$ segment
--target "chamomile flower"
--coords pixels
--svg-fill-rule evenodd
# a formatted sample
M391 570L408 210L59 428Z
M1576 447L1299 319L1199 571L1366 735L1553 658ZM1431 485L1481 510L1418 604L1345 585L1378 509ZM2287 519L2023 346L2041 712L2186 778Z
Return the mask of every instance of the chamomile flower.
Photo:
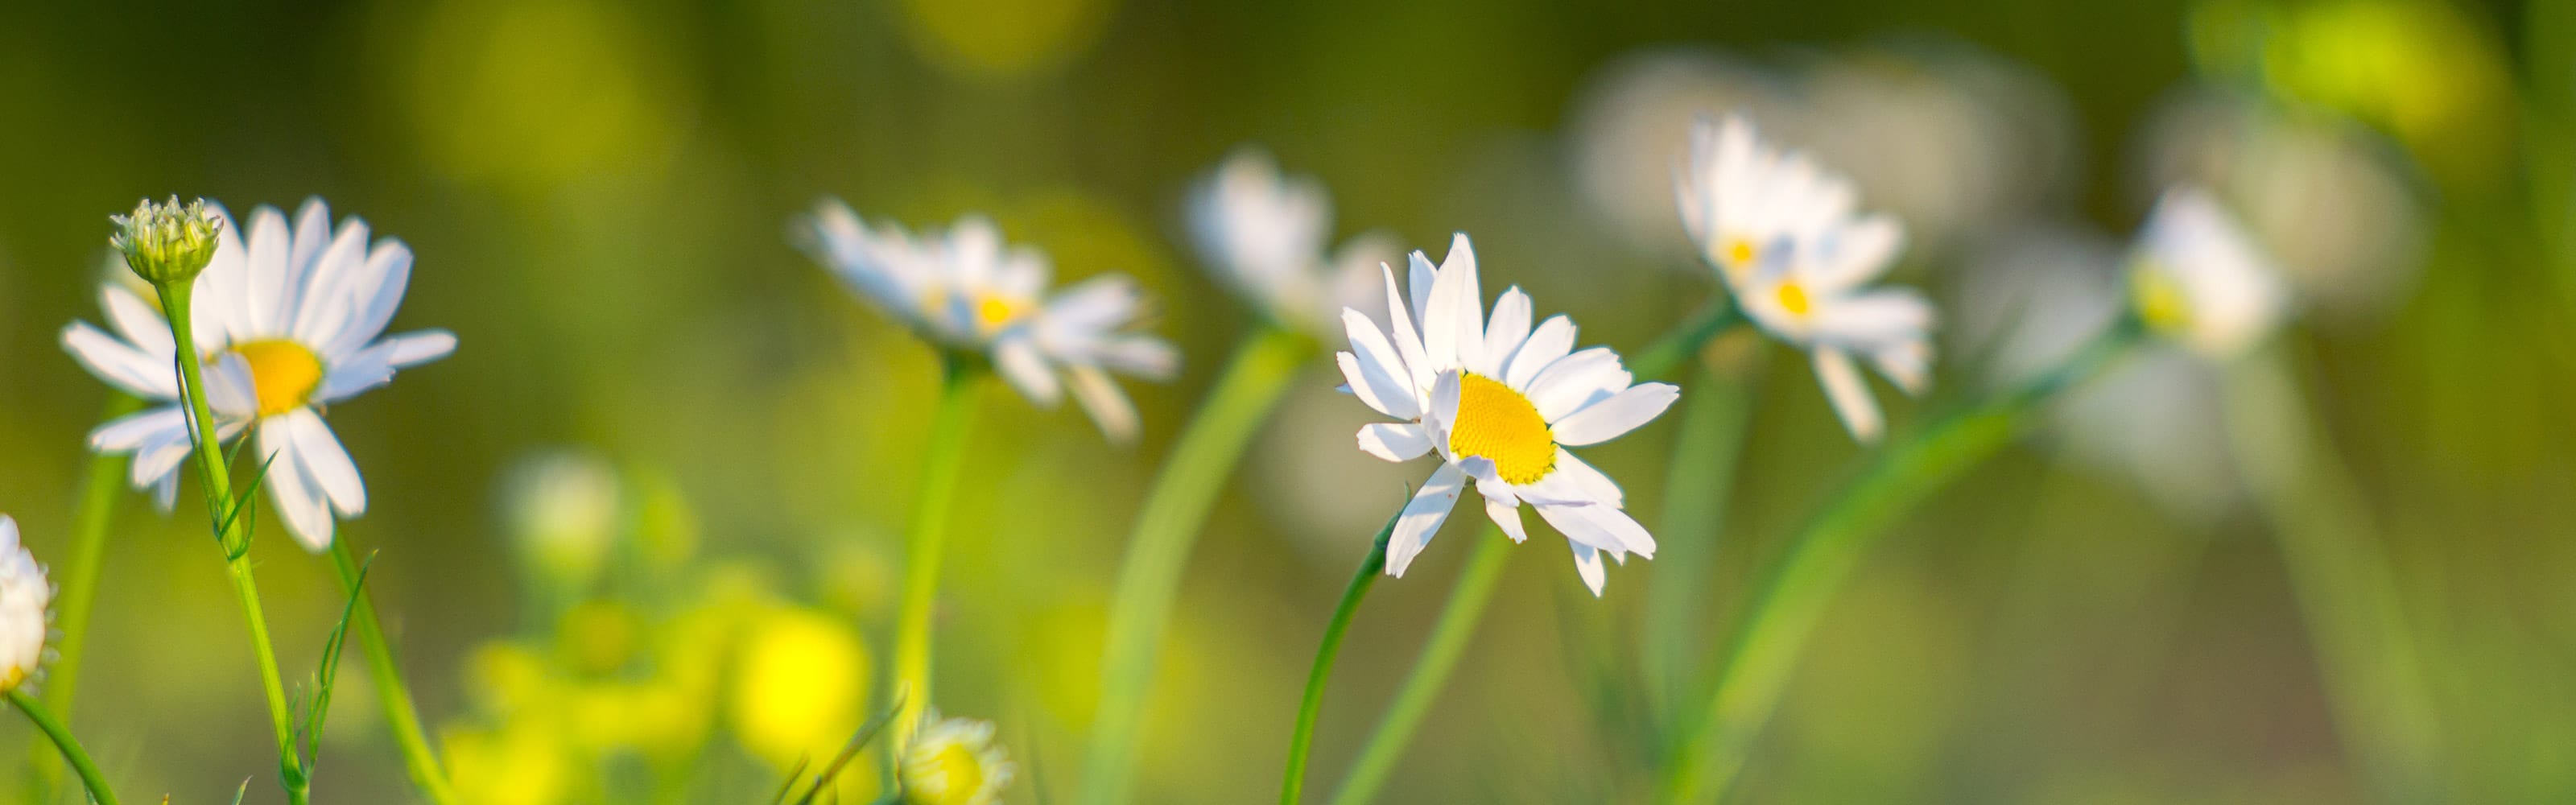
M306 201L291 227L285 215L265 205L253 213L248 240L221 210L221 243L192 287L193 339L204 360L205 390L219 444L255 427L259 455L270 464L263 482L290 534L316 553L330 546L336 519L363 514L367 497L356 466L321 416L321 409L390 382L396 370L443 358L455 349L455 336L439 329L382 336L405 291L413 256L399 239L371 240L367 223L352 216L333 229L326 204L318 198ZM163 511L174 505L180 467L193 449L175 364L176 342L158 307L120 281L102 284L102 305L114 333L77 321L62 331L63 345L84 367L111 385L160 405L102 425L89 434L90 447L100 453L133 455L130 480L137 489L152 489Z
M2186 345L2208 358L2223 360L2239 354L2269 334L2287 314L2288 298L2277 271L2248 235L2214 198L2196 187L2184 186L2166 191L2151 214L2140 239L2130 274L2130 299L2140 318L2155 330Z
M826 199L796 224L794 237L810 255L868 299L941 347L985 354L1011 386L1040 406L1052 406L1068 391L1112 440L1132 440L1138 428L1136 409L1108 377L1112 371L1161 381L1176 372L1178 357L1171 344L1131 329L1146 314L1145 301L1132 279L1116 274L1097 276L1046 297L1052 267L1046 256L1032 248L1005 244L997 227L987 218L969 214L945 231L918 236L888 222L870 225L839 200Z
M43 569L20 543L18 527L13 518L0 514L0 692L16 689L37 671L42 660L49 626L49 606L54 593Z
M1474 251L1462 232L1438 268L1420 251L1410 256L1409 298L1398 290L1391 270L1382 271L1392 335L1356 309L1343 312L1351 349L1336 356L1349 390L1367 406L1399 422L1366 424L1357 436L1362 451L1396 463L1435 453L1442 462L1402 511L1387 547L1386 571L1399 577L1435 534L1472 478L1488 514L1515 542L1527 539L1519 507L1526 502L1570 541L1579 574L1597 597L1607 580L1602 555L1623 561L1631 553L1651 559L1656 546L1651 534L1624 512L1624 494L1614 482L1566 449L1614 439L1660 415L1678 396L1678 387L1662 383L1634 384L1615 351L1600 347L1574 351L1576 326L1562 314L1532 326L1532 301L1516 287L1501 294L1489 319L1484 312Z
M1864 360L1911 395L1927 386L1932 352L1928 334L1935 318L1930 303L1912 289L1868 287L1888 270L1904 243L1903 227L1885 215L1854 216L1854 193L1845 179L1825 173L1802 154L1779 152L1762 143L1739 117L1718 123L1702 120L1693 131L1691 155L1677 183L1679 207L1685 225L1746 316L1774 337L1810 352L1815 371L1839 418L1858 440L1871 443L1883 432L1883 419L1856 362Z
M941 718L934 709L923 714L923 725L903 751L897 770L903 801L909 805L994 805L1017 772L996 740L992 722L959 718Z
M1249 145L1237 151L1196 186L1188 205L1189 231L1203 261L1237 294L1279 322L1324 337L1339 335L1339 312L1346 308L1368 309L1376 300L1378 275L1372 269L1396 257L1397 250L1390 239L1374 233L1353 238L1327 254L1333 206L1322 185L1310 176L1284 177L1269 154Z

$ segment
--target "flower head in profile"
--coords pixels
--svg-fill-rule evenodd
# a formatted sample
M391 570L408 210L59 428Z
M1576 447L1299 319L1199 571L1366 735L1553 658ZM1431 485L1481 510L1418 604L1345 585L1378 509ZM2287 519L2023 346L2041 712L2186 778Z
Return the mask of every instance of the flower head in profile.
M1310 176L1284 177L1269 154L1249 145L1236 151L1196 186L1188 205L1189 232L1202 260L1238 295L1280 322L1326 338L1340 333L1339 312L1346 308L1370 309L1378 291L1378 267L1398 253L1391 240L1377 233L1355 237L1327 254L1333 207L1322 185Z
M1488 319L1483 307L1475 256L1466 235L1460 233L1438 268L1419 251L1410 256L1409 297L1398 290L1391 270L1382 272L1391 332L1354 309L1343 313L1351 349L1336 356L1349 390L1369 407L1399 422L1364 425L1357 436L1361 450L1396 463L1435 453L1442 462L1407 504L1389 539L1386 571L1399 577L1432 538L1472 479L1488 516L1516 541L1527 539L1519 507L1526 502L1569 540L1582 581L1598 596L1607 580L1602 555L1623 561L1631 553L1651 559L1656 545L1649 532L1623 512L1624 494L1614 482L1566 449L1608 441L1652 420L1678 399L1678 387L1663 383L1633 384L1618 355L1605 347L1574 350L1576 327L1562 314L1532 326L1533 302L1516 287L1502 293Z
M323 408L389 382L396 370L443 358L455 349L455 337L442 329L383 335L406 290L413 254L399 239L372 240L365 221L347 217L334 230L326 204L317 198L307 201L292 224L274 207L254 211L247 241L220 207L221 243L192 285L192 336L204 362L205 390L219 444L255 427L259 456L270 465L262 480L289 530L309 551L330 546L336 519L363 514L367 497L357 468L320 413ZM157 307L120 282L102 284L102 305L114 334L79 321L62 331L63 345L84 367L104 381L159 405L93 429L88 442L96 452L133 455L130 479L136 488L150 488L165 512L174 504L180 466L193 450L175 364L176 340Z
M175 194L165 203L156 204L148 199L140 200L131 214L110 216L116 230L109 242L121 254L131 270L146 281L155 284L184 281L194 277L209 264L217 249L224 221L203 199L195 199L182 206Z
M1909 394L1928 386L1934 313L1929 301L1912 289L1870 286L1888 270L1904 243L1903 229L1892 217L1854 214L1854 193L1846 179L1825 173L1802 154L1778 152L1760 141L1741 118L1700 122L1693 131L1691 154L1676 185L1684 224L1744 314L1772 336L1810 352L1816 373L1840 419L1858 440L1872 442L1883 432L1883 419L1856 361L1865 361Z
M959 718L941 718L934 709L923 714L923 725L904 749L897 770L903 801L909 805L994 805L1017 771L995 739L995 728L992 722Z
M2184 186L2168 190L2149 217L2130 267L2130 304L2149 327L2213 359L2226 359L2244 351L2272 332L2287 314L2287 295L2278 272L2242 228L2212 196L2196 187Z
M1052 266L1043 254L1029 247L1007 245L990 219L969 214L944 232L918 236L890 223L869 224L841 201L826 199L796 224L795 237L806 251L863 296L940 347L984 354L1015 389L1040 406L1052 406L1068 391L1111 439L1131 440L1139 428L1134 407L1108 376L1113 372L1161 380L1177 370L1178 355L1168 342L1132 330L1146 314L1145 300L1132 279L1120 274L1100 275L1047 296Z
M49 624L49 608L54 589L42 569L20 542L18 527L13 518L0 514L0 692L14 690L34 674L42 661Z

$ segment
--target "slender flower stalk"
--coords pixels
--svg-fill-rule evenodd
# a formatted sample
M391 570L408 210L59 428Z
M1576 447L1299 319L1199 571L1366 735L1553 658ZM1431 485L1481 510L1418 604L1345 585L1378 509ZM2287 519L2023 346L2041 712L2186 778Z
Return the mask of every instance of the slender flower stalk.
M41 731L45 734L82 780L92 801L100 805L118 805L119 801L102 773L67 727L39 701L27 694L23 688L12 688L6 695L9 701Z
M1742 454L1755 396L1750 372L1701 366L1694 370L1691 386L1696 393L1684 401L1668 464L1660 529L1670 535L1660 575L1648 590L1640 648L1648 695L1657 713L1670 714L1669 704L1685 697L1701 647L1700 629L1707 616L1706 581L1714 573L1738 463ZM1675 727L1667 717L1657 726L1668 731Z
M2041 405L2063 390L2094 375L2140 341L2146 330L2135 318L2123 317L2061 364L1981 404L1938 418L1903 442L1884 449L1789 541L1786 553L1769 568L1723 654L1712 693L1698 721L1686 727L1669 760L1657 800L1664 803L1698 802L1725 790L1741 767L1753 740L1776 707L1804 645L1827 607L1891 521L1959 474L2001 450L2030 425Z
M894 721L895 733L889 747L908 746L925 703L931 698L931 621L936 602L942 552L982 379L990 370L980 357L953 352L943 353L943 388L931 428L920 488L906 538L905 568L895 636L893 688L903 703Z
M1450 677L1499 587L1499 578L1507 564L1508 542L1495 539L1500 529L1488 528L1469 559L1423 649L1383 718L1367 740L1333 801L1337 805L1356 805L1373 800ZM1632 369L1638 381L1649 381L1668 377L1716 337L1748 321L1721 297L1642 350Z
M2269 522L2312 643L2336 726L2357 771L2388 803L2440 800L2441 741L2421 652L2378 527L2366 513L2371 508L2311 412L2290 358L2277 343L2230 365L2227 380L2226 429L2239 448L2234 452L2256 507Z
M1369 802L1392 774L1412 736L1428 713L1476 632L1476 626L1498 588L1515 543L1504 538L1498 528L1487 527L1467 561L1406 682L1390 704L1331 801L1336 805L1354 805Z
M62 590L57 602L55 627L62 635L55 642L57 659L52 663L40 698L48 710L65 719L70 717L86 645L87 629L94 607L109 534L123 480L123 469L114 455L98 454L91 457L82 485L80 502L74 513L72 561L60 579ZM39 791L50 793L59 782L62 768L52 753L39 746L30 749ZM120 392L112 392L102 422L122 417L141 409L143 400Z
M388 729L404 757L407 772L423 797L435 805L451 805L457 801L426 735L414 699L376 613L371 594L362 588L363 574L344 537L333 541L332 560L347 593L355 597L352 618L357 628L360 644L366 657L376 692L384 707Z
M1390 541L1405 513L1400 509L1372 541L1372 547L1353 575L1323 634L1302 698L1292 735L1280 798L1282 805L1296 805L1300 799L1305 769L1310 755L1313 732L1319 716L1324 692L1341 644L1361 602L1379 575L1384 572Z
M200 354L195 345L191 317L193 276L156 286L175 341L175 353L190 426L192 454L200 470L211 522L222 530L215 536L226 557L231 581L245 615L278 746L282 788L296 805L306 802L309 781L296 746L294 718L268 632L248 554L248 516L234 517L235 508L244 505L232 495L223 451L210 430L215 422L206 398Z
M1111 605L1101 669L1103 687L1091 737L1087 772L1079 801L1091 805L1111 805L1128 801L1135 755L1160 644L1191 550L1210 509L1249 441L1316 347L1305 335L1276 325L1265 325L1244 340L1159 471L1138 516Z

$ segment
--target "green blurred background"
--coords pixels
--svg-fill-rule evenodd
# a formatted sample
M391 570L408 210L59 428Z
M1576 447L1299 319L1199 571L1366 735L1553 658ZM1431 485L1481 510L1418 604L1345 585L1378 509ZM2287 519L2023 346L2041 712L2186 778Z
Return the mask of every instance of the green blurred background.
M1258 142L1335 190L1341 233L1382 228L1436 252L1457 229L1475 236L1489 289L1515 283L1584 324L1586 340L1634 350L1715 290L1671 224L1671 163L1692 114L1735 107L1860 176L1865 205L1904 214L1915 235L1901 281L1927 286L1946 310L1941 396L1973 394L2015 315L1995 266L2066 272L2116 246L2164 183L2185 175L2218 186L2300 278L2312 301L2279 350L2352 493L2328 507L2376 528L2423 656L2450 802L2576 801L2576 342L2576 12L2555 3L1521 2L1207 4L1158 0L136 2L0 3L0 497L41 561L60 566L85 434L106 396L56 345L63 324L93 318L109 214L169 193L289 208L316 194L419 254L398 329L451 328L460 351L330 413L372 490L372 510L342 533L380 556L371 580L461 785L498 802L743 801L766 795L796 751L828 752L869 705L936 378L933 354L787 245L786 220L822 194L919 226L979 209L1054 257L1060 277L1131 271L1162 301L1157 326L1187 357L1175 383L1131 384L1147 423L1141 445L1109 447L1080 416L990 393L970 456L940 616L942 708L995 721L1024 773L1011 801L1061 799L1080 763L1108 591L1143 483L1250 315L1193 265L1178 215L1188 182L1238 143ZM1743 802L2338 803L2364 800L2366 774L2344 749L2269 519L2228 478L2228 436L2187 402L2154 397L2138 424L2081 417L1974 473L1903 524L1834 606L1737 792ZM1758 387L1724 535L1658 535L1721 541L1711 566L1629 563L1594 602L1546 537L1524 548L1466 660L1383 802L1586 802L1642 799L1672 715L1699 706L1645 660L1708 647L1640 644L1649 587L1688 584L1709 604L1691 632L1722 634L1753 568L1861 457L1783 347L1733 342L1709 356L1717 373ZM1147 802L1246 802L1269 797L1314 639L1353 562L1419 467L1386 467L1349 445L1366 415L1319 365L1254 446L1198 545L1144 742ZM276 799L253 667L200 520L162 517L126 494L74 724L131 797ZM1380 584L1353 633L1319 732L1316 779L1336 779L1438 611L1471 533L1458 525L1401 580ZM363 682L337 704L316 788L324 801L401 802L409 793ZM255 551L287 667L310 668L341 600L325 565L272 538ZM1593 452L1653 528L1664 491L1669 421ZM2185 454L2085 446L2087 427ZM1894 402L1899 429L1932 403ZM2161 394L2203 379L2134 380Z

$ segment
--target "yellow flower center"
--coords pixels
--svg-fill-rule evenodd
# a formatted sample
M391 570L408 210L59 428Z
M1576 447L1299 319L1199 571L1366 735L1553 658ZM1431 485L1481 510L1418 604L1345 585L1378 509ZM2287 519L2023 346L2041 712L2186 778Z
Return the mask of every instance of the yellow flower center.
M1023 306L997 295L983 294L978 298L974 310L979 328L986 332L997 330L1017 318L1022 311Z
M1728 239L1723 250L1723 258L1732 267L1748 266L1756 257L1756 249L1749 239L1739 237Z
M324 368L318 356L302 345L286 339L266 339L235 344L225 351L245 359L252 375L259 416L266 417L291 411L306 404L323 377Z
M2175 281L2165 272L2149 266L2142 266L2130 272L2130 298L2141 319L2151 326L2167 332L2178 332L2188 328L2191 317L2188 301Z
M1500 382L1476 374L1462 373L1458 411L1451 425L1450 450L1458 456L1482 457L1494 462L1503 481L1518 485L1537 482L1552 470L1556 445L1546 422L1527 398Z
M1813 310L1812 300L1801 284L1794 281L1782 281L1776 289L1777 300L1781 308L1794 316L1805 317Z

